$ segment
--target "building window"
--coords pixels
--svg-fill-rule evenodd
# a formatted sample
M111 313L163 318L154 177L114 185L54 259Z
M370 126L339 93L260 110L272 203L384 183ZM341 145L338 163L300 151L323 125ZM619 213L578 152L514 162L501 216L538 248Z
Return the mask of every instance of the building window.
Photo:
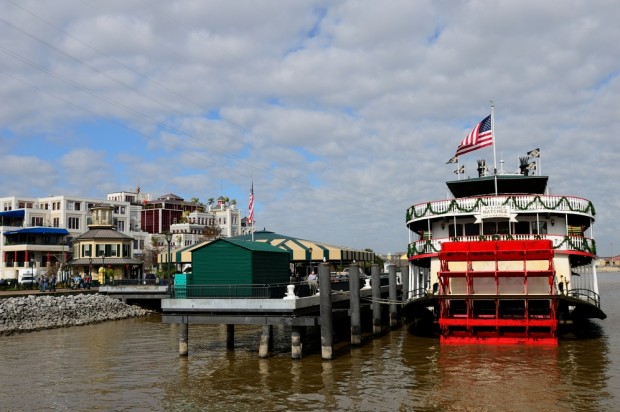
M68 219L68 223L67 225L68 229L80 229L79 218L77 217L69 217Z
M53 218L53 227L60 227L60 219L58 217L54 217L56 218Z

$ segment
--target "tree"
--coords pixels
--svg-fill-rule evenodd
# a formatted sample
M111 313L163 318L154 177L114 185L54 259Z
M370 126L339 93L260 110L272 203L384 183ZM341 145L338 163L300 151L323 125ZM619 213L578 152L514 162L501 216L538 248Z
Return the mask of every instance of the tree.
M221 237L221 230L219 226L209 225L208 225L204 227L201 237L199 238L199 242L203 242L204 241L217 239Z

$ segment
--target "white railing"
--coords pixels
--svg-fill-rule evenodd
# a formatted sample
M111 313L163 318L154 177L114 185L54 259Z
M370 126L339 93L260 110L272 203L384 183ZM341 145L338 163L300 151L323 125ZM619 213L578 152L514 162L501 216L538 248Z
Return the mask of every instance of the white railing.
M580 236L541 235L515 234L513 235L494 235L472 236L463 236L448 238L440 238L424 240L420 240L410 243L408 249L408 255L409 257L427 254L437 254L441 249L441 243L446 242L472 242L488 240L532 240L547 239L552 241L554 250L559 251L577 251L594 255L596 254L595 240Z
M592 203L586 199L577 197L567 196L529 195L507 195L503 196L490 196L472 197L428 202L415 205L407 209L407 222L439 215L440 216L450 213L457 214L467 214L480 212L482 206L507 206L516 211L541 212L547 213L551 211L558 212L570 212L584 214L593 217L595 213Z

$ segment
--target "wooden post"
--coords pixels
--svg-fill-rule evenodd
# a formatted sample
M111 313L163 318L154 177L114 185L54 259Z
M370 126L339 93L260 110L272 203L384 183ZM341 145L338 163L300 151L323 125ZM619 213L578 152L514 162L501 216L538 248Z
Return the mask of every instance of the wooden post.
M377 264L373 264L371 267L371 283L372 305L373 333L373 334L377 335L381 333L382 329L382 325L381 306L379 300L381 296L380 273L380 266Z
M331 276L329 270L329 265L326 263L319 263L319 281L320 303L321 338L321 347L322 359L327 360L331 360L333 355L333 319L331 293Z
M262 331L260 339L259 352L259 358L267 358L269 355L269 351L271 342L273 326L271 325L262 325Z
M403 302L406 302L409 298L410 283L409 276L409 267L405 266L401 268L401 274L402 284L401 297Z
M179 326L179 355L182 356L188 356L188 323L184 322L186 323L180 323Z
M360 289L359 266L356 262L349 266L350 315L351 337L351 345L361 345L361 327L360 304Z
M227 349L234 349L234 334L235 330L234 328L234 324L228 324L226 325L227 335L227 340L226 345Z
M398 311L396 303L397 299L397 284L396 269L395 265L392 264L388 266L389 282L389 302L390 300L389 308L389 323L390 327L396 327L399 323L397 313L398 315Z
M302 357L301 331L301 327L297 326L293 326L291 336L291 355L292 359L301 359Z

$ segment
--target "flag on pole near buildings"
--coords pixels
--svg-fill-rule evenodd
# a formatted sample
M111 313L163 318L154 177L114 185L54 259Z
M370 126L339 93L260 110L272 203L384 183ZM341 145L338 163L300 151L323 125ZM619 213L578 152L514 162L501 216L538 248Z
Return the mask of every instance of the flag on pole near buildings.
M539 158L540 156L540 149L538 148L533 150L532 150L527 153L528 158Z
M248 221L250 224L253 223L254 205L254 203L253 182L252 182L249 199L248 210L249 208L248 217Z
M455 170L454 171L455 174L463 174L464 172L465 167L463 164L459 169Z
M535 162L530 162L528 165L528 169L534 171L538 170L537 169L537 166Z
M458 156L455 156L451 158L446 164L449 164L458 163Z
M489 115L478 124L474 128L464 140L458 146L455 156L459 156L466 153L488 146L493 145L493 136L491 115Z

